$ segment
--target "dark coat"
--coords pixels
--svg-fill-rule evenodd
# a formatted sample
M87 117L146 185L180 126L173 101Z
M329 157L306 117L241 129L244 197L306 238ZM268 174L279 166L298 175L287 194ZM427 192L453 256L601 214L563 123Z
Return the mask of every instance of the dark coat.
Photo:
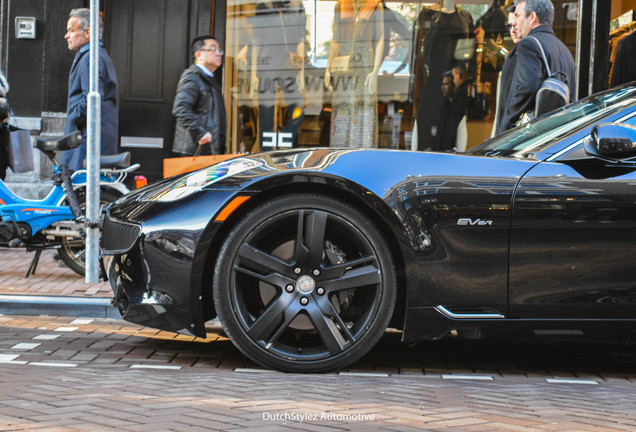
M0 180L4 180L6 177L6 171L9 166L9 157L10 135L8 125L5 123L1 123L0 126Z
M63 152L60 161L74 170L81 169L86 155L87 117L87 98L90 88L90 67L89 42L79 49L76 54L70 71L68 85L67 114L64 133L68 133L79 130L83 138L82 144L79 148ZM100 124L101 132L100 136L101 142L100 148L102 155L117 154L119 134L118 125L118 111L119 107L117 78L114 66L106 50L100 46L99 53L99 91L101 98L101 120Z
M440 117L438 123L437 139L435 143L432 147L432 151L451 151L456 146L457 136L457 129L463 118L467 113L468 101L468 94L469 82L465 81L457 88L455 94L452 99L445 98L444 104L440 107Z
M505 58L501 73L500 84L500 90L498 96L498 101L497 106L499 106L496 121L496 134L498 135L504 131L502 122L502 118L508 103L509 91L505 91L504 89L510 89L516 65L516 44Z
M5 102L0 101L0 180L4 180L6 177L6 171L9 165L9 156L10 136L9 132L8 123L1 121L5 119L10 115L9 105Z
M212 138L210 145L201 146L200 154L225 154L226 118L225 108L220 89L214 78L206 75L195 63L183 72L179 81L172 111L177 118L173 147L173 152L185 155L194 155L199 146L198 141L207 132L211 132Z
M499 131L500 132L513 128L522 114L534 109L535 96L542 82L547 76L540 49L535 41L525 36L516 46L516 61L505 105L500 108L503 109ZM556 36L550 26L542 25L530 31L529 35L538 39L542 46L552 73L561 72L567 74L567 82L570 92L570 101L574 101L575 93L575 66L573 58L569 50ZM558 75L557 79L565 82L564 76ZM506 91L502 84L501 92Z

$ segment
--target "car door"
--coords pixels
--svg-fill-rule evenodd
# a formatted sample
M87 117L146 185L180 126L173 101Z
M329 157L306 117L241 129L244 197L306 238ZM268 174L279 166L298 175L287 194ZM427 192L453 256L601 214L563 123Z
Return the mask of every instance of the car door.
M509 313L511 318L564 318L577 319L600 318L633 318L636 314L636 172L636 166L625 163L608 163L586 154L580 139L577 146L551 161L538 164L521 179L515 195L511 226L509 282ZM636 124L636 118L632 113L625 123Z

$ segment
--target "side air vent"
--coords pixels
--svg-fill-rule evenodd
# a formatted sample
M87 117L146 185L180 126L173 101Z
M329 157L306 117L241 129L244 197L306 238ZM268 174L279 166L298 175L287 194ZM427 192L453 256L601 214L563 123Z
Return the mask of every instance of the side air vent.
M477 319L504 319L505 316L492 309L464 308L447 308L441 305L434 307L438 312L450 318L455 319L468 319L472 320Z

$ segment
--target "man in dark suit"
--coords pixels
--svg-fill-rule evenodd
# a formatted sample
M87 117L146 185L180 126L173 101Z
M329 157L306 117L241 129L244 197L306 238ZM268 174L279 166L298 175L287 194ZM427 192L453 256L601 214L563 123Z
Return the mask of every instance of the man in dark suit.
M67 25L67 32L65 36L69 50L77 51L69 74L67 108L67 115L64 132L69 133L79 130L82 135L82 145L78 148L63 152L60 159L61 163L74 170L82 169L87 151L86 145L87 129L87 98L90 88L90 54L90 10L86 8L72 9ZM101 45L101 35L103 27L100 17L99 32L100 37L99 60L99 91L101 98L100 146L102 155L117 154L118 136L118 85L114 66L107 52Z
M556 75L557 79L564 81L568 85L571 101L575 100L575 66L573 58L569 50L556 36L552 28L554 17L554 7L550 0L527 0L523 1L515 1L514 18L513 24L521 40L516 47L516 62L509 89L502 87L501 91L508 91L506 106L501 107L502 115L498 133L513 128L522 115L534 109L535 96L543 80L547 77L540 49L537 43L527 36L532 36L539 40L542 46L552 73L560 72L566 75Z
M226 119L225 108L220 88L214 77L214 72L221 66L223 53L214 37L210 35L204 35L194 39L191 46L194 57L194 64L184 71L180 78L177 89L172 112L177 118L173 147L173 151L179 156L221 154L225 153Z

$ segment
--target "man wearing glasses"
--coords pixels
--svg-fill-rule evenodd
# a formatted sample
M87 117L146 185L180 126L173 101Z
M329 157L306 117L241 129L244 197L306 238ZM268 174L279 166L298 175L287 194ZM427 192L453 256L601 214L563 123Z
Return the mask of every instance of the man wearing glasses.
M220 87L214 78L214 73L222 64L223 52L215 38L209 34L195 38L190 46L194 57L194 62L180 77L174 102L172 112L177 118L173 148L173 152L180 156L221 154L225 153L226 119L225 109Z
M514 45L505 58L500 76L497 97L498 97L493 136L504 132L505 130L501 125L501 120L502 112L505 108L508 101L509 92L516 63L516 45L521 41L517 28L513 25L515 20L514 11L515 7L514 5L508 8L509 14L506 28L509 32Z

